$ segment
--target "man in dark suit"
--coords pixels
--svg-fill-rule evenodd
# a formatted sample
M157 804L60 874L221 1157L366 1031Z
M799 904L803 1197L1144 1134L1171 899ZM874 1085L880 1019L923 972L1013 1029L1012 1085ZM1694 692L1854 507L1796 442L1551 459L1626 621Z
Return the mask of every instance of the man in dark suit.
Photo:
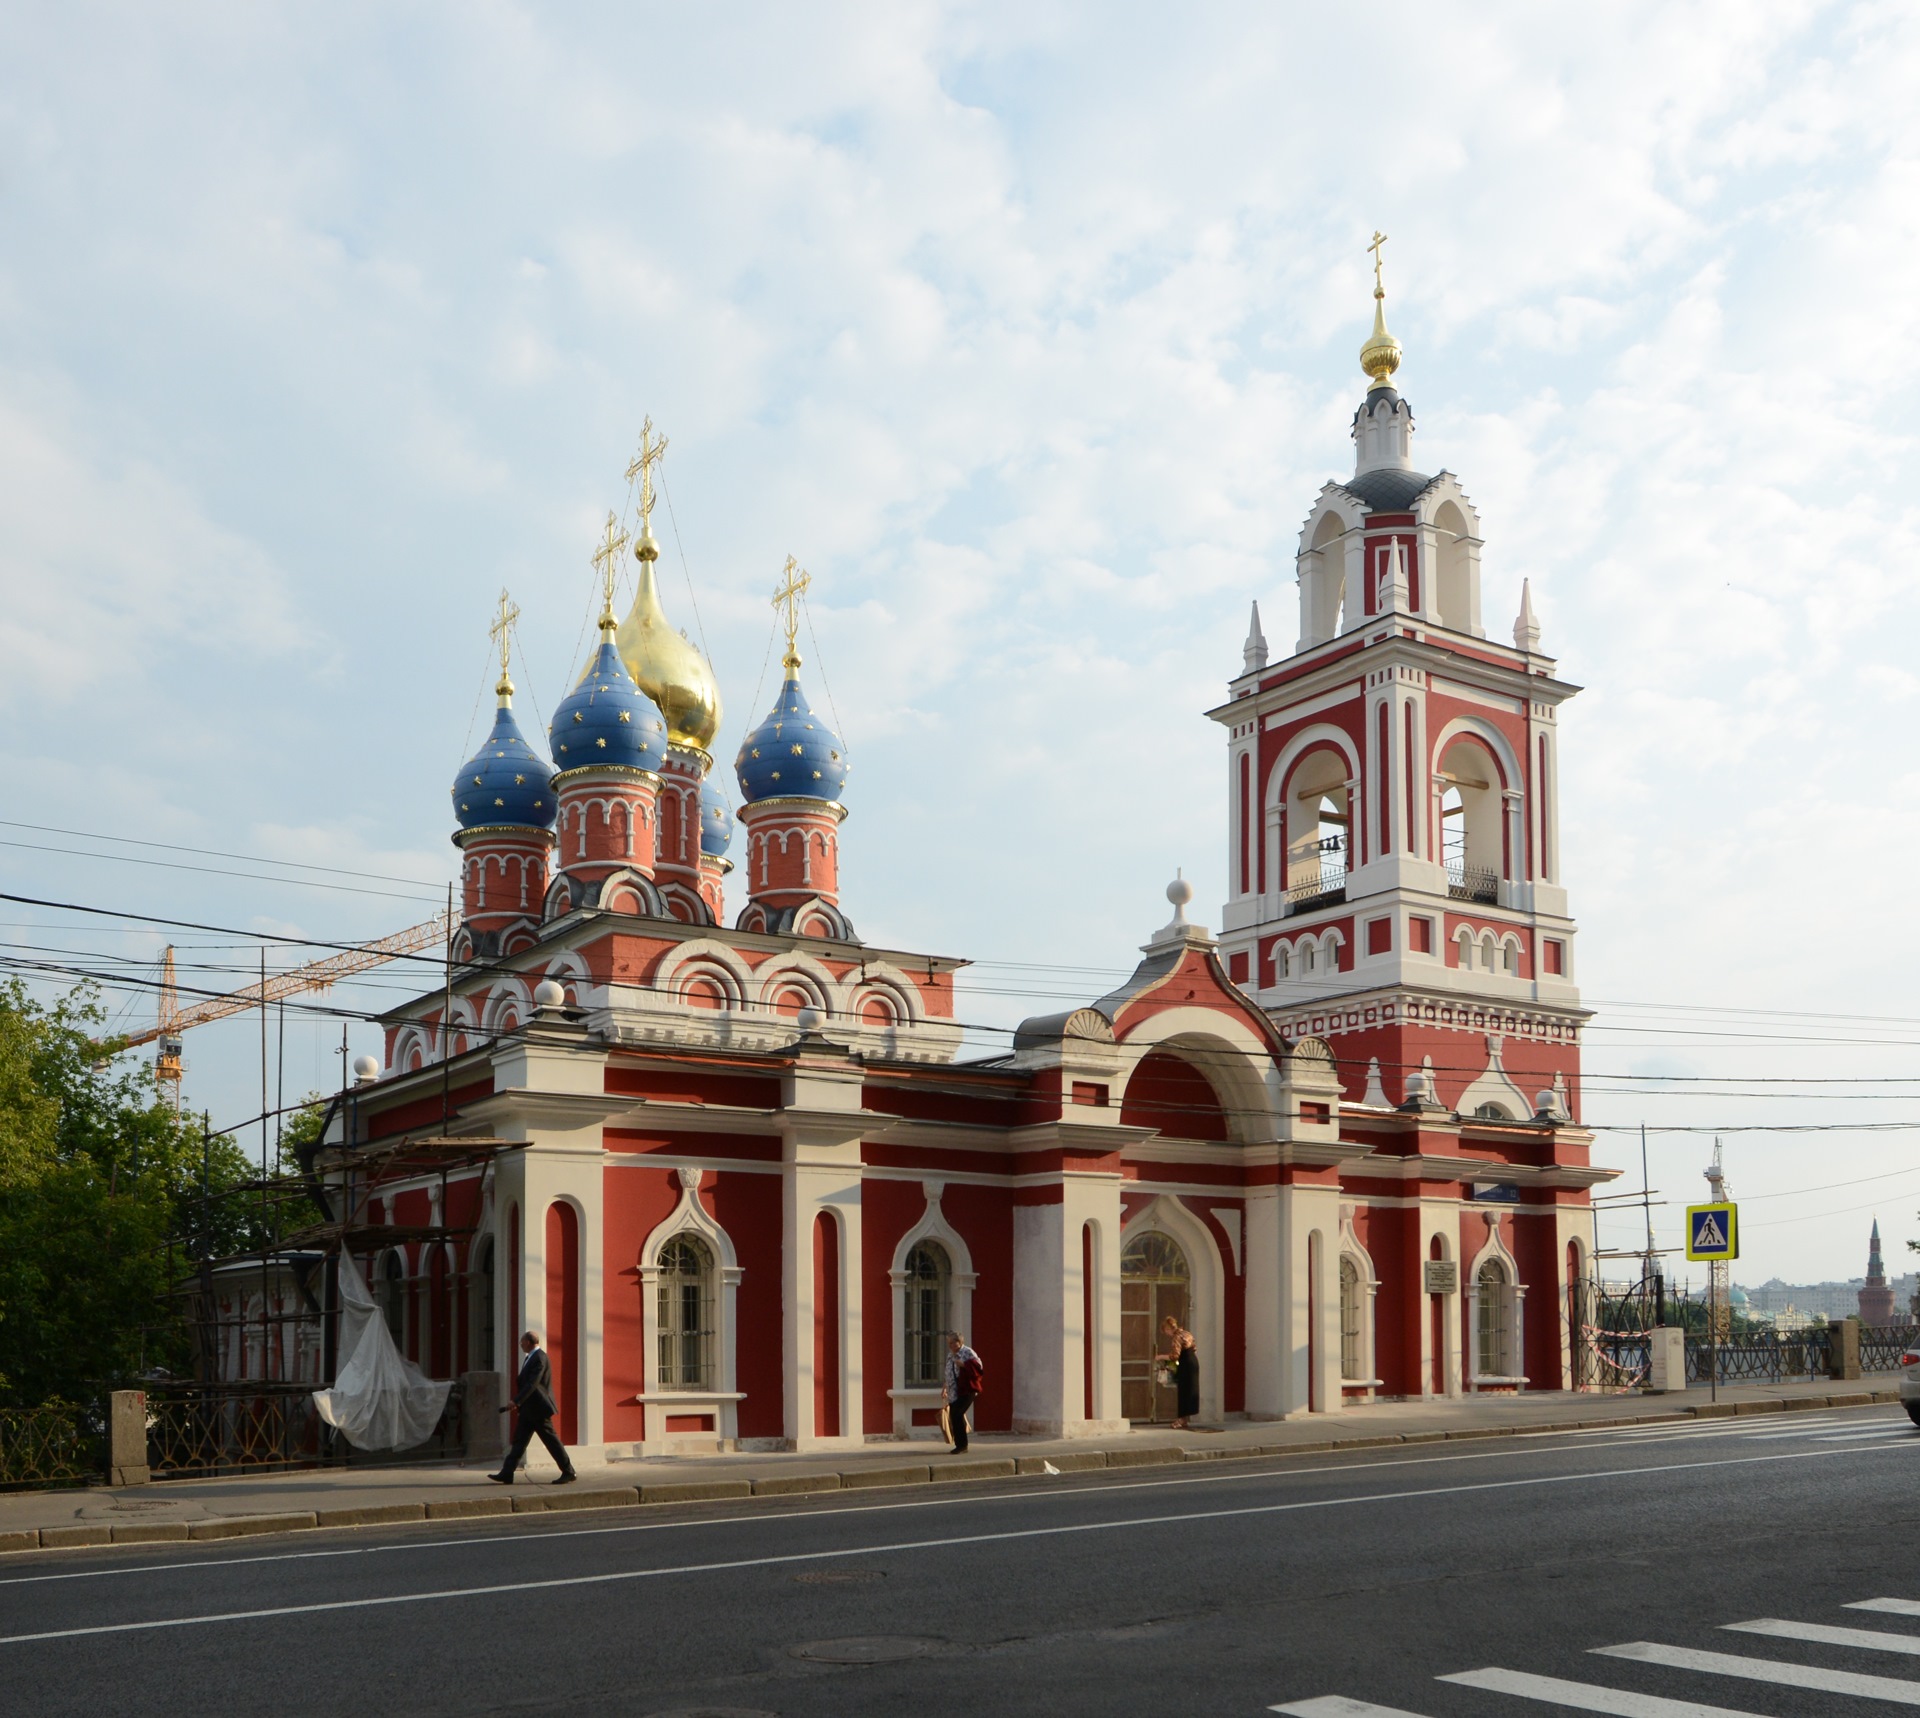
M573 1483L578 1477L564 1445L551 1426L558 1405L553 1391L551 1362L534 1331L527 1330L520 1341L524 1356L511 1403L501 1412L518 1411L517 1432L499 1471L487 1476L496 1483L511 1484L533 1438L537 1436L562 1470L555 1484Z

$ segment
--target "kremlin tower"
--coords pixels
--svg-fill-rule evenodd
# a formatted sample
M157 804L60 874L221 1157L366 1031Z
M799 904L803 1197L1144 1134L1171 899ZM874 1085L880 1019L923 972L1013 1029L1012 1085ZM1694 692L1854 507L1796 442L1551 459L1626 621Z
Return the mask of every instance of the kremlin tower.
M1858 1314L1863 1323L1869 1325L1886 1325L1895 1321L1895 1294L1887 1280L1883 1261L1881 1240L1876 1219L1872 1225L1869 1258L1865 1282L1858 1294Z

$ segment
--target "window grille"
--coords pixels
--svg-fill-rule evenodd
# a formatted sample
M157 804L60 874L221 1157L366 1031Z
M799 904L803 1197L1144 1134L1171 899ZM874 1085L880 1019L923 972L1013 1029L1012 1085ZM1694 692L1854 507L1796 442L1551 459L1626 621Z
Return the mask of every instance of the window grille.
M943 1247L924 1241L913 1248L906 1259L905 1312L905 1384L909 1387L933 1386L942 1383L945 1332L950 1328L950 1264Z
M657 1287L658 1331L658 1387L663 1390L692 1390L712 1388L713 1310L713 1255L702 1239L682 1234L669 1241L660 1251Z
M1342 1256L1339 1267L1341 1376L1343 1380L1358 1380L1366 1377L1362 1335L1363 1290L1358 1266L1350 1257Z
M1487 1259L1477 1273L1478 1370L1481 1375L1492 1377L1511 1376L1515 1369L1511 1362L1512 1307L1506 1273L1499 1260Z

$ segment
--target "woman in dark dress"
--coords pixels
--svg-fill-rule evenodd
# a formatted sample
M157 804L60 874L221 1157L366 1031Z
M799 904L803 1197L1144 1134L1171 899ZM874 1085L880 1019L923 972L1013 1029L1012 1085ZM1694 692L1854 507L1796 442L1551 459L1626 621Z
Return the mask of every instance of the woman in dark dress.
M1171 1423L1174 1429L1185 1429L1199 1410L1199 1368L1195 1340L1191 1332L1183 1328L1170 1314L1163 1321L1162 1330L1167 1342L1167 1352L1157 1357L1173 1370L1176 1395L1176 1417Z

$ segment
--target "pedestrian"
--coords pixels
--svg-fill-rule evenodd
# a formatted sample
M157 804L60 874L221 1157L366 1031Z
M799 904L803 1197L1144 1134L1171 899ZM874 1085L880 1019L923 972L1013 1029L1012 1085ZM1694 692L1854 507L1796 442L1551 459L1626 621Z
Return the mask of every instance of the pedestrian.
M494 1482L511 1485L533 1439L536 1435L562 1471L555 1484L573 1483L578 1477L564 1444L551 1426L558 1407L553 1390L552 1365L534 1330L525 1331L520 1341L524 1356L511 1403L500 1412L518 1411L517 1432L499 1471L486 1476Z
M948 1332L948 1351L943 1371L947 1419L951 1442L950 1454L966 1453L968 1446L967 1416L979 1394L984 1368L979 1356L958 1332Z
M1171 1423L1173 1429L1185 1429L1199 1410L1199 1368L1195 1338L1174 1316L1169 1315L1162 1321L1162 1333L1167 1343L1167 1351L1155 1358L1171 1369L1176 1393L1176 1416Z

